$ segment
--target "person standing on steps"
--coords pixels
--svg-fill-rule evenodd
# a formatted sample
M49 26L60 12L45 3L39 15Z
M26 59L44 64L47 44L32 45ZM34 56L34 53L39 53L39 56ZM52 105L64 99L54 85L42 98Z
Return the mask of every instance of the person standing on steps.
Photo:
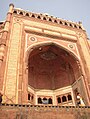
M2 96L3 96L2 92L0 92L0 105L2 102Z

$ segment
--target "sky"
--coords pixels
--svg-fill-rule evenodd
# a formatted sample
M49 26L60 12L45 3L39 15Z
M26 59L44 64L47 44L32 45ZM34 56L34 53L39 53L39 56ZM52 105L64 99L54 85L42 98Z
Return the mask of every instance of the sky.
M9 4L12 3L14 4L15 8L22 8L24 10L37 13L47 13L52 16L53 16L67 20L74 21L72 22L77 22L81 21L87 33L88 38L90 39L90 0L0 0L0 21L4 21L9 8Z

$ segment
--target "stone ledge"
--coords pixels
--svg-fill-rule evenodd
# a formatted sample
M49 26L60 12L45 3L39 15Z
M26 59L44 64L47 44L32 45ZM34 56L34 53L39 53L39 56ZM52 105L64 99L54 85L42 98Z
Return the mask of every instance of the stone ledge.
M81 107L77 106L79 107L73 106L49 106L43 105L45 106L39 105L30 105L14 104L1 104L0 107L0 119L67 119L65 118L70 119L90 119L90 106Z
M75 108L79 108L77 109L84 108L90 108L90 106L55 106L41 105L35 105L21 104L6 104L2 103L1 105L0 103L0 106L4 106L13 107L11 106L16 107L37 107L41 108L39 107L46 108L73 108L71 109Z

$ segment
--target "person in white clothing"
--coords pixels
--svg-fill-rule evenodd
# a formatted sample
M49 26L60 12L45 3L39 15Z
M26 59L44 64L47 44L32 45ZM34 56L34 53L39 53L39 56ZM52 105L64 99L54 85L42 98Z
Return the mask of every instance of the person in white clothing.
M80 94L78 92L77 95L77 105L80 106L85 106L84 102Z

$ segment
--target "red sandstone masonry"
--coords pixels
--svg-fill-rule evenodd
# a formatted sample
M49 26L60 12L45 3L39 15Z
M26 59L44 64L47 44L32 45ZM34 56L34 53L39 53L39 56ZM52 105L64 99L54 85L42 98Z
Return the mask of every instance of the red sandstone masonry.
M90 105L90 88L89 90L90 84L90 62L89 45L87 45L87 38L85 30L82 27L82 25L76 23L58 19L57 18L53 18L51 17L49 20L49 16L41 15L36 14L21 10L17 9L14 9L14 5L10 4L9 12L8 12L6 21L5 22L4 34L8 33L8 37L7 35L3 35L2 40L3 38L5 42L7 37L7 39L4 57L6 59L2 62L2 72L0 73L2 81L4 83L0 83L0 88L3 89L3 103L25 104L29 102L27 100L28 91L30 91L26 89L30 86L28 84L33 87L36 88L46 89L50 89L51 83L51 78L53 83L54 82L52 73L48 76L39 75L39 73L34 71L35 75L35 81L37 82L38 86L35 83L35 86L31 85L33 84L32 80L33 78L28 78L33 76L30 74L29 65L30 61L32 59L34 59L30 57L33 56L33 52L35 51L35 60L38 62L36 63L31 62L35 67L35 70L40 70L39 72L43 74L41 69L45 69L46 73L49 72L50 68L54 69L54 73L55 75L57 71L58 72L55 78L56 89L57 88L59 88L64 87L70 85L74 82L74 78L76 81L73 86L73 92L77 87L79 92L84 100L86 105ZM63 59L61 64L65 64L65 63L69 64L69 68L68 66L62 73L61 69L58 73L59 68L57 68L62 66L57 62L53 62L58 65L56 65L52 67L51 63L48 63L48 65L43 66L46 62L45 60L44 64L42 60L42 64L38 64L39 59L41 62L40 58L36 57L37 51L37 47L38 49L40 45L42 47L45 49L47 45L52 45L57 47L59 50L61 49L63 55L62 58ZM60 56L59 61L61 58L61 52L58 52L59 56ZM31 37L35 37L35 41L31 40ZM56 98L53 102L57 105ZM34 99L36 99L37 94L33 93L35 94ZM37 119L39 115L35 112ZM52 89L54 89L55 85L52 85ZM68 79L70 79L70 83L68 83ZM51 47L51 51L54 51L52 48ZM49 115L46 117L51 118ZM0 47L0 48L2 52L2 47ZM50 80L48 80L48 77L50 77ZM55 49L55 54L57 52ZM2 53L1 51L1 57L2 55L3 51ZM52 22L50 22L50 19L51 19ZM67 53L68 57L66 58ZM29 79L30 79L31 82L29 82ZM65 49L65 53L64 55L64 51ZM46 80L46 84L45 86L45 82ZM62 82L63 80L63 84L62 86ZM72 92L73 96L74 98L74 95ZM51 115L55 113L53 111L53 113ZM54 114L52 118L54 118ZM30 60L28 60L29 57L30 59ZM34 103L37 104L37 102Z
M70 119L90 119L90 107L75 107L71 106L73 107L68 106L64 107L63 105L63 107L57 106L39 106L23 105L12 105L14 104L8 105L9 104L5 105L4 104L0 106L0 119L67 119L65 118Z

